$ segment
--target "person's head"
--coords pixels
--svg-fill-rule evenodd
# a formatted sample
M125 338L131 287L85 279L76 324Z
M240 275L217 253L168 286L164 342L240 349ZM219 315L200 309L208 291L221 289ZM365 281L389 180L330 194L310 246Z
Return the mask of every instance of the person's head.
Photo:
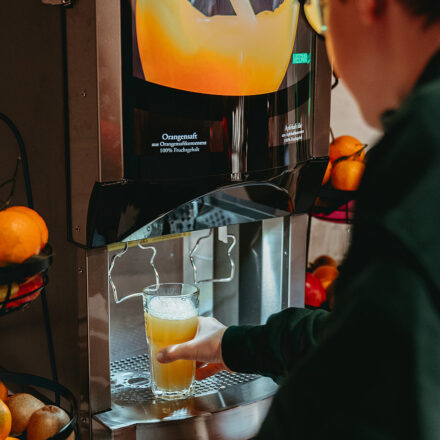
M380 114L385 111L394 108L410 91L429 59L440 47L440 0L321 0L326 6L326 15L328 30L326 37L327 48L336 72L343 80L355 97L366 120L372 125L378 126Z

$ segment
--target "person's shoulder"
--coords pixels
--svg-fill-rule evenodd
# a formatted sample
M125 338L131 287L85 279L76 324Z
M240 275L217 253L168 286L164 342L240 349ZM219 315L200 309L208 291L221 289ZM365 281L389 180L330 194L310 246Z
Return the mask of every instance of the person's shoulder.
M413 129L415 136L426 140L430 139L435 144L440 147L440 77L438 79L416 87L408 98L404 102L396 114L398 123L399 121L401 126L405 126L409 130Z
M433 166L437 164L440 168L440 78L426 84L416 87L413 91L403 102L399 108L383 116L384 135L372 152L371 157L373 163L379 157L379 161L384 167L389 160L396 164L400 162L415 161L421 166L424 161L426 166Z

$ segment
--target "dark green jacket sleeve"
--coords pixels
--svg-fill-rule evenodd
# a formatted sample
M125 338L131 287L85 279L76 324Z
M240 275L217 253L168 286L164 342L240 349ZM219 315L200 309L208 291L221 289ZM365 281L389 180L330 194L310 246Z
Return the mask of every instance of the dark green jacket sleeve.
M290 369L305 352L316 345L319 330L324 324L327 312L323 310L310 310L290 308L270 317L265 325L257 326L232 326L227 329L222 340L222 352L225 363L232 371L259 374L271 377L278 382L287 375Z

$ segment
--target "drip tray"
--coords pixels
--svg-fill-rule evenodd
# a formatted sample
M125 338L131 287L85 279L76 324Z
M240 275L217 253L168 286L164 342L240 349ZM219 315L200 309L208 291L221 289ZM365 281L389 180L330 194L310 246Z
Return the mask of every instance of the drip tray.
M131 403L144 402L155 399L150 387L149 361L148 356L145 354L111 363L111 383L112 401L119 403ZM217 392L238 385L250 382L261 377L257 375L241 374L234 374L224 371L202 381L196 381L194 387L194 397L197 397Z
M256 434L278 386L271 379L249 374L234 374L224 371L204 380L195 382L194 394L191 398L173 401L165 401L154 397L150 385L149 360L146 353L111 363L111 387L112 409L94 417L94 421L99 423L100 439L104 430L108 432L108 438L112 438L111 433L117 431L119 436L127 428L124 438L131 438L127 432L136 432L135 438L140 438L141 433L155 436L155 440L176 438L184 440L230 439L237 440L250 438Z

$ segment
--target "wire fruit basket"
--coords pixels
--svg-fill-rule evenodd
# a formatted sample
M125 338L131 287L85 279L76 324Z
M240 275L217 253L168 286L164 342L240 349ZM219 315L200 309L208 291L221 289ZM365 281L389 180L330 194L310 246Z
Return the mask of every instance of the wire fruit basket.
M343 191L334 189L331 185L327 184L320 189L318 196L312 211L312 215L318 219L338 223L353 224L355 201L357 191Z
M47 285L48 281L47 271L52 262L52 249L48 244L39 255L33 256L21 264L12 264L4 267L0 267L0 317L7 314L20 310L38 297L42 289Z
M7 385L8 389L18 393L25 392L31 394L47 405L55 405L63 409L69 415L70 422L66 425L54 435L47 440L60 440L67 439L72 440L78 437L78 409L76 400L70 390L54 381L38 376L26 374L7 372L0 372L0 380ZM17 438L25 439L25 433Z

